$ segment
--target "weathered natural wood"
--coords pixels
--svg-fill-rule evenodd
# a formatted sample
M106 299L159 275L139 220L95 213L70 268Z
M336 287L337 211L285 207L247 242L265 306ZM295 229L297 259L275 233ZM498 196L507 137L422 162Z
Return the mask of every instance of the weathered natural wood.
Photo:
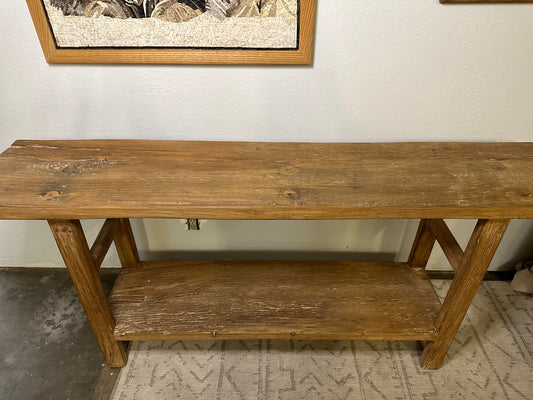
M312 60L315 16L315 0L302 0L300 8L299 44L297 50L219 50L164 48L81 48L77 49L69 48L63 48L56 46L41 0L26 0L31 15L47 62L52 63L117 63L140 64L293 64L310 64Z
M533 218L533 143L391 143L387 144L323 143L265 143L96 140L88 141L18 141L0 156L0 219L49 219L54 235L109 365L124 365L125 351L115 340L137 339L230 338L397 339L429 340L422 357L423 368L439 368L503 234L510 218ZM278 262L170 262L140 263L130 223L129 217L257 219L422 218L408 263ZM457 272L441 310L424 270L436 239ZM117 322L116 327L96 271L113 237L124 269L111 295L111 306ZM464 253L441 218L480 218ZM109 218L90 251L78 218Z
M438 334L435 340L428 343L423 352L421 359L421 367L428 369L438 369L441 365L479 286L505 231L509 220L479 220L473 232L451 285L438 316L437 321Z
M114 219L107 219L104 223L100 231L91 248L91 254L93 258L96 269L99 269L116 235L120 228L120 220Z
M18 141L0 156L0 219L114 218L152 217L159 218L274 219L424 218L533 218L533 143L268 143L96 140L92 141Z
M429 221L429 227L431 231L436 238L448 260L455 271L459 267L461 260L463 256L463 252L460 246L453 235L449 228L446 224L443 219L434 219Z
M79 220L49 220L49 224L53 234L76 289L89 321L97 339L108 366L119 367L126 365L127 358L123 344L115 340L113 334L115 323L100 281L95 265Z
M378 339L432 340L437 335L434 322L441 305L424 271L401 263L356 263L352 262L262 261L200 262L172 261L168 262L143 262L139 268L124 268L117 279L109 300L116 320L115 337L121 339L199 339L220 338L225 339L264 338L328 339Z
M435 241L435 237L429 228L429 219L421 219L411 250L408 260L409 265L414 268L425 268L431 254Z
M118 220L119 224L119 229L115 238L115 244L119 257L122 266L135 266L139 264L139 257L131 226L129 219L123 218Z

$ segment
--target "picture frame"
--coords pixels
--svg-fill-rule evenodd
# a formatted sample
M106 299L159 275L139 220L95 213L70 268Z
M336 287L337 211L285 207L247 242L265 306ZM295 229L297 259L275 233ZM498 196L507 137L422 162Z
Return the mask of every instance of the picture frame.
M246 0L254 2L247 8L241 5L239 17L247 13L243 18L222 16L222 21L213 18L213 6L207 11L194 10L199 16L182 23L150 18L109 18L119 2L138 3L145 8L136 8L146 13L146 2L165 3L167 7L159 15L184 15L168 8L168 1L173 4L187 2L190 7L208 2L216 2L223 5L244 0L85 0L26 0L46 61L52 63L137 64L310 64L312 60L316 4L316 0ZM265 4L277 7L275 11L269 11L273 18L258 16L254 4L258 7ZM124 33L119 29L138 29L133 33ZM109 10L102 10L101 3L109 4ZM81 16L79 8L80 3L86 7ZM91 3L99 3L88 11ZM99 13L103 16L97 18L91 17ZM107 36L110 43L103 42ZM72 3L78 8L73 11ZM265 5L260 13L265 13ZM160 40L153 45L152 40ZM242 44L242 40L252 41Z

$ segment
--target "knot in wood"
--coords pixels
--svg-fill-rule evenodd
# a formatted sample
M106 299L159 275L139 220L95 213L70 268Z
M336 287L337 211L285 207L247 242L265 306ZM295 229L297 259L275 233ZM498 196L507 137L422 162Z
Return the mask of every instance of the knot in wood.
M294 190L284 190L281 194L283 197L291 199L295 199L299 197L299 193Z
M492 166L492 169L498 171L505 171L506 169L506 167L502 165L496 165Z
M51 200L60 197L62 193L60 191L56 190L52 190L41 194L42 198L45 200Z

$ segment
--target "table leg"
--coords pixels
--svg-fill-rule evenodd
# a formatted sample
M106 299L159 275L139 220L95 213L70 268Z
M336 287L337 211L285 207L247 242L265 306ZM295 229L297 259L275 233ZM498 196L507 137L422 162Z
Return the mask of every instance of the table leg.
M481 282L510 220L479 220L476 225L456 272L450 288L446 296L436 322L438 334L436 340L427 343L421 358L421 367L427 369L438 369L441 365Z
M111 367L121 367L126 364L127 358L123 343L115 340L113 334L115 323L100 280L89 248L79 220L48 220L49 224L64 261L72 279L77 292L106 361L107 365Z
M114 240L118 255L122 266L135 266L139 265L139 257L129 219L123 218L119 220L120 228L116 235Z
M429 227L429 219L422 219L420 222L411 251L409 256L408 263L412 268L425 268L431 254L436 239Z

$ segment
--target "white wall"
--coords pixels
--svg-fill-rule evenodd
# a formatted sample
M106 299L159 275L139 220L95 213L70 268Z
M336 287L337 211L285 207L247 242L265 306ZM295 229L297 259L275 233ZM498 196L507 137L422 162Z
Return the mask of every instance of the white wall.
M533 141L533 5L441 5L435 0L351 2L345 11L337 0L319 0L314 65L301 67L177 66L120 66L46 65L26 5L23 1L11 2L0 15L0 40L2 52L0 83L0 148L5 149L16 139L144 138L273 141L416 141L428 140L485 141ZM177 221L138 221L134 225L142 252L149 255L168 250L281 250L342 251L396 253L403 258L415 224L401 221L268 222L208 222L200 232L185 232ZM60 261L45 222L0 221L0 265L59 265ZM533 221L516 221L511 226L491 268L497 269L533 252ZM453 221L461 236L467 235L472 223L468 221ZM442 256L436 252L430 264L435 268L441 268ZM89 221L86 225L92 236L96 234L97 224ZM116 257L111 257L106 265L117 265Z

